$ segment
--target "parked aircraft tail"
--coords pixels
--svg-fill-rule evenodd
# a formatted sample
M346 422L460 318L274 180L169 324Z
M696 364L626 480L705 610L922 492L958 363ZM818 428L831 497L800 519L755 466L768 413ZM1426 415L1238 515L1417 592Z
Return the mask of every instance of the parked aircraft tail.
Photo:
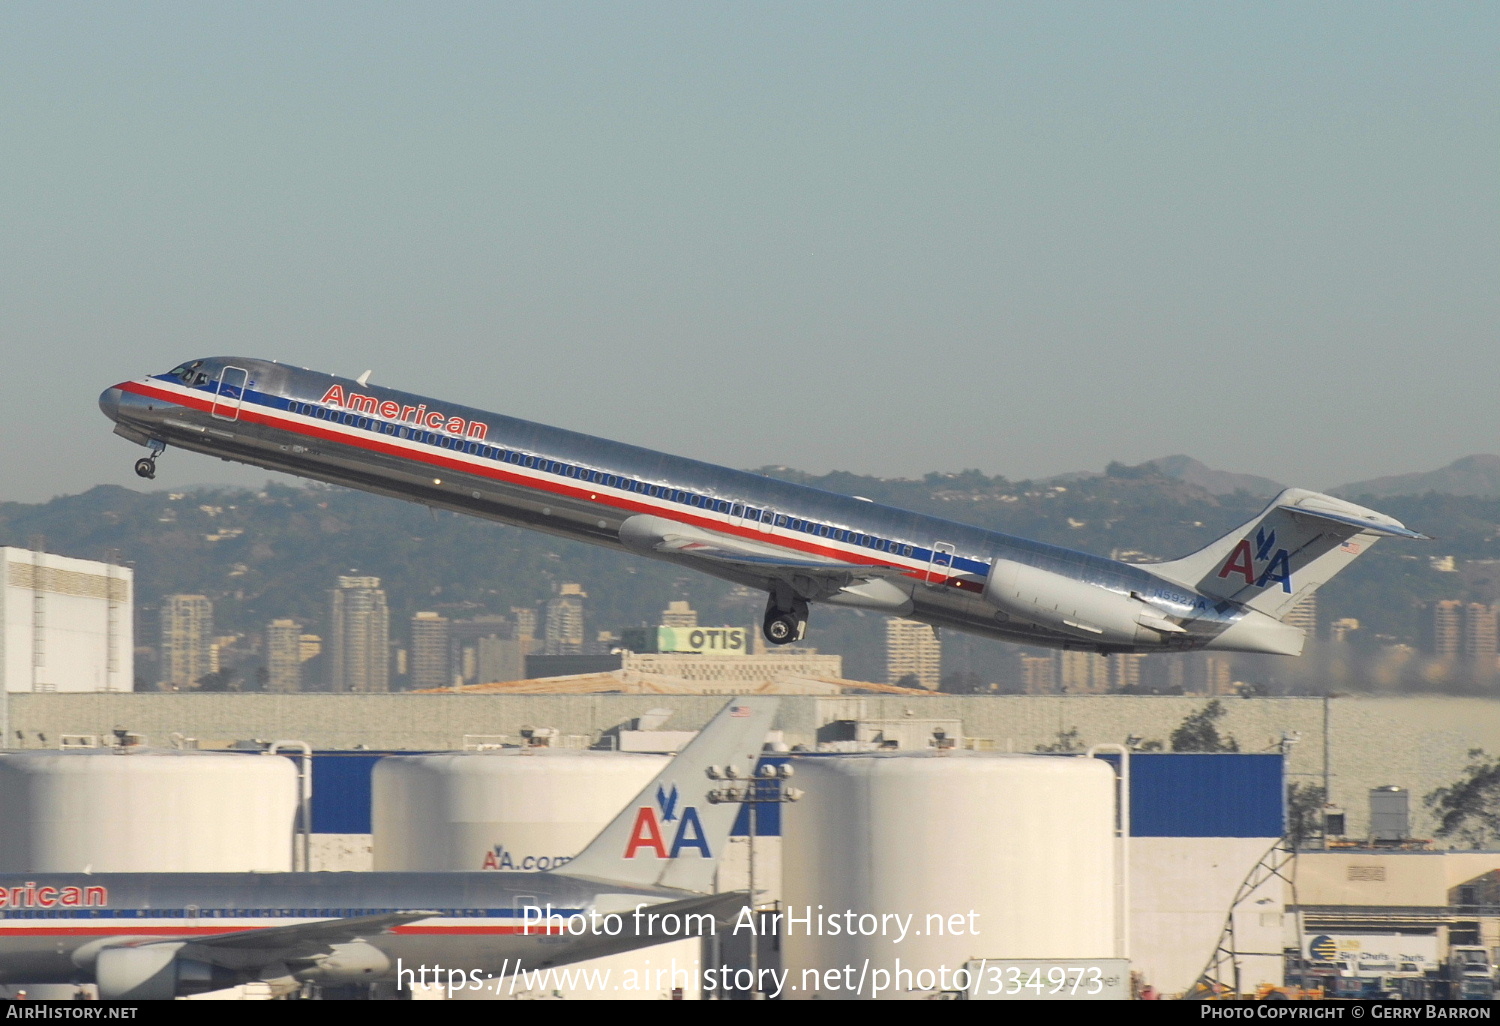
M1188 557L1144 567L1161 577L1195 588L1205 595L1232 601L1280 620L1383 536L1427 539L1388 516L1334 497L1296 488L1284 490L1256 518Z
M566 875L636 886L661 886L701 892L712 891L715 867L724 850L741 804L710 802L708 793L733 782L708 777L708 769L715 766L720 777L731 772L742 781L751 777L778 705L776 697L756 696L733 699L563 871Z

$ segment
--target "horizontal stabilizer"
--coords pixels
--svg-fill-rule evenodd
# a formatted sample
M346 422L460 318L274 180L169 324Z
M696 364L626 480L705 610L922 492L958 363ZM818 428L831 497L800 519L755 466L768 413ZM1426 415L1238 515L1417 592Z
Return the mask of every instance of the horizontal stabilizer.
M1253 609L1279 620L1382 537L1428 538L1388 516L1331 496L1300 489L1287 489L1277 496L1258 517L1193 554L1177 560L1142 566L1156 575L1193 588L1203 594Z

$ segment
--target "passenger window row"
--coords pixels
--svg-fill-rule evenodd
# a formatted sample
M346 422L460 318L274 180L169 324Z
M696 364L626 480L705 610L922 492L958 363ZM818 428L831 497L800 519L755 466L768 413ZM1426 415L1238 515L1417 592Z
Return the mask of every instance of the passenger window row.
M290 412L374 432L393 436L576 480L643 495L727 515L753 523L761 523L768 511L728 500L645 482L451 435L427 430L316 404L288 402ZM774 514L774 526L907 557L925 558L931 555L928 551L911 545L784 514Z

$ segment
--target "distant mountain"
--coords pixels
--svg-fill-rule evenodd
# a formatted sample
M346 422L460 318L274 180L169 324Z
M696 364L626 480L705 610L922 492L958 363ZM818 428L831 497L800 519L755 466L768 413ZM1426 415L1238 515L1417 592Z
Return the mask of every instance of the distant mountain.
M1212 495L1223 496L1242 491L1252 496L1269 498L1280 492L1283 486L1269 479L1253 475L1233 473L1214 469L1186 455L1179 454L1147 461L1135 467L1123 467L1115 463L1103 473L1088 471L1067 473L1046 479L1044 483L1067 483L1125 474L1140 478L1147 471L1164 478L1199 488Z
M1253 496L1271 497L1281 491L1284 486L1272 480L1254 475L1233 473L1214 469L1188 456L1180 454L1147 461L1165 476L1200 487L1214 495L1229 495L1241 490Z
M1441 494L1487 498L1500 498L1500 455L1477 454L1464 457L1438 470L1389 476L1347 484L1330 490L1332 494L1352 498L1364 495L1377 497L1419 495L1435 492Z

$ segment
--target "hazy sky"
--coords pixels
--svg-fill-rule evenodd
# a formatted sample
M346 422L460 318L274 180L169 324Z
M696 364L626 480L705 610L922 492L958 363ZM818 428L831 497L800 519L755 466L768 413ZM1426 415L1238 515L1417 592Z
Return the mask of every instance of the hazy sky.
M1492 3L474 3L10 3L0 4L0 435L0 499L35 501L105 482L139 485L129 466L144 451L112 435L95 402L104 386L207 354L254 355L352 375L369 368L387 385L741 467L775 463L894 476L971 467L1019 478L1186 452L1214 466L1317 488L1500 450L1500 173L1500 7ZM266 478L201 456L168 452L154 486Z

